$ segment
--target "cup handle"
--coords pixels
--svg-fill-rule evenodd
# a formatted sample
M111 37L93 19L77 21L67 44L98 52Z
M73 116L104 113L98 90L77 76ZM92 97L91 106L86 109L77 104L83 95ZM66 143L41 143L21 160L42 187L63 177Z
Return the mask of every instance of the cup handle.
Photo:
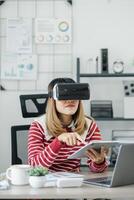
M8 168L6 172L6 176L9 180L13 179L11 177L11 168Z

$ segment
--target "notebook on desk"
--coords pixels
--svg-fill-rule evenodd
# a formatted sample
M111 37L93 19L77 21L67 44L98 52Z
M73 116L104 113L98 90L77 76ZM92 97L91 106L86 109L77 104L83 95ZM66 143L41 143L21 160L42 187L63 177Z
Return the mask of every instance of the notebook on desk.
M97 185L108 187L114 187L121 186L125 185L134 184L134 161L133 157L134 153L134 144L127 143L129 144L123 144L119 147L119 151L116 162L113 172L111 177L103 177L99 178L85 179L84 182L85 183Z

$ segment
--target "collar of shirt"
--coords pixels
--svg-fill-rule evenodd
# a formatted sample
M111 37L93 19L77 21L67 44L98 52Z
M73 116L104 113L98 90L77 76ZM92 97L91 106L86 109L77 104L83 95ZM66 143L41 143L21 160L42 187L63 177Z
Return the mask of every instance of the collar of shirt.
M46 123L44 123L46 119L46 117L47 116L43 115L42 116L35 119L35 121L36 121L43 127L45 136L47 141L51 139L53 136L52 135L48 133L46 125ZM88 133L89 128L92 122L92 120L91 120L87 118L86 117L87 124L88 126L86 131L85 129L85 131L81 136L81 137L84 141ZM75 124L73 120L66 128L72 131L72 133L75 129ZM92 136L91 134L90 138Z

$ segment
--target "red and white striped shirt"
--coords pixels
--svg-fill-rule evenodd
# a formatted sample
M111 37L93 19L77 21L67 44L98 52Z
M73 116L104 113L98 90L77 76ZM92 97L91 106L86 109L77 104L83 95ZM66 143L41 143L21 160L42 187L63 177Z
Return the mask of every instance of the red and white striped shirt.
M85 144L70 146L66 145L61 142L56 138L48 133L45 123L45 115L43 115L35 120L31 125L29 130L28 141L28 161L30 165L35 166L39 165L42 166L46 167L51 171L79 171L80 169L80 159L70 159L69 161L68 156L70 155L82 147ZM81 135L81 137L84 141L89 142L95 140L101 140L101 135L97 125L94 120L93 120L86 118L86 119L88 126L87 130ZM103 163L98 165L96 164L88 158L87 157L87 162L91 171L96 172L100 172L104 171L107 167L107 160Z

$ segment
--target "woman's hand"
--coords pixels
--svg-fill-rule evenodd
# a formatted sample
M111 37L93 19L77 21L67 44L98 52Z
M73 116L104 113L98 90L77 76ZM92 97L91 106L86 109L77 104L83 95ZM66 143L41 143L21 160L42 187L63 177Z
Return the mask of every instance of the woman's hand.
M102 146L100 152L99 152L92 148L87 151L86 153L87 157L88 157L94 162L97 164L100 164L104 162L109 150L108 149L107 147Z
M81 144L79 143L85 143L77 132L64 132L66 133L62 133L62 134L58 136L59 141L63 142L70 146L79 145Z

